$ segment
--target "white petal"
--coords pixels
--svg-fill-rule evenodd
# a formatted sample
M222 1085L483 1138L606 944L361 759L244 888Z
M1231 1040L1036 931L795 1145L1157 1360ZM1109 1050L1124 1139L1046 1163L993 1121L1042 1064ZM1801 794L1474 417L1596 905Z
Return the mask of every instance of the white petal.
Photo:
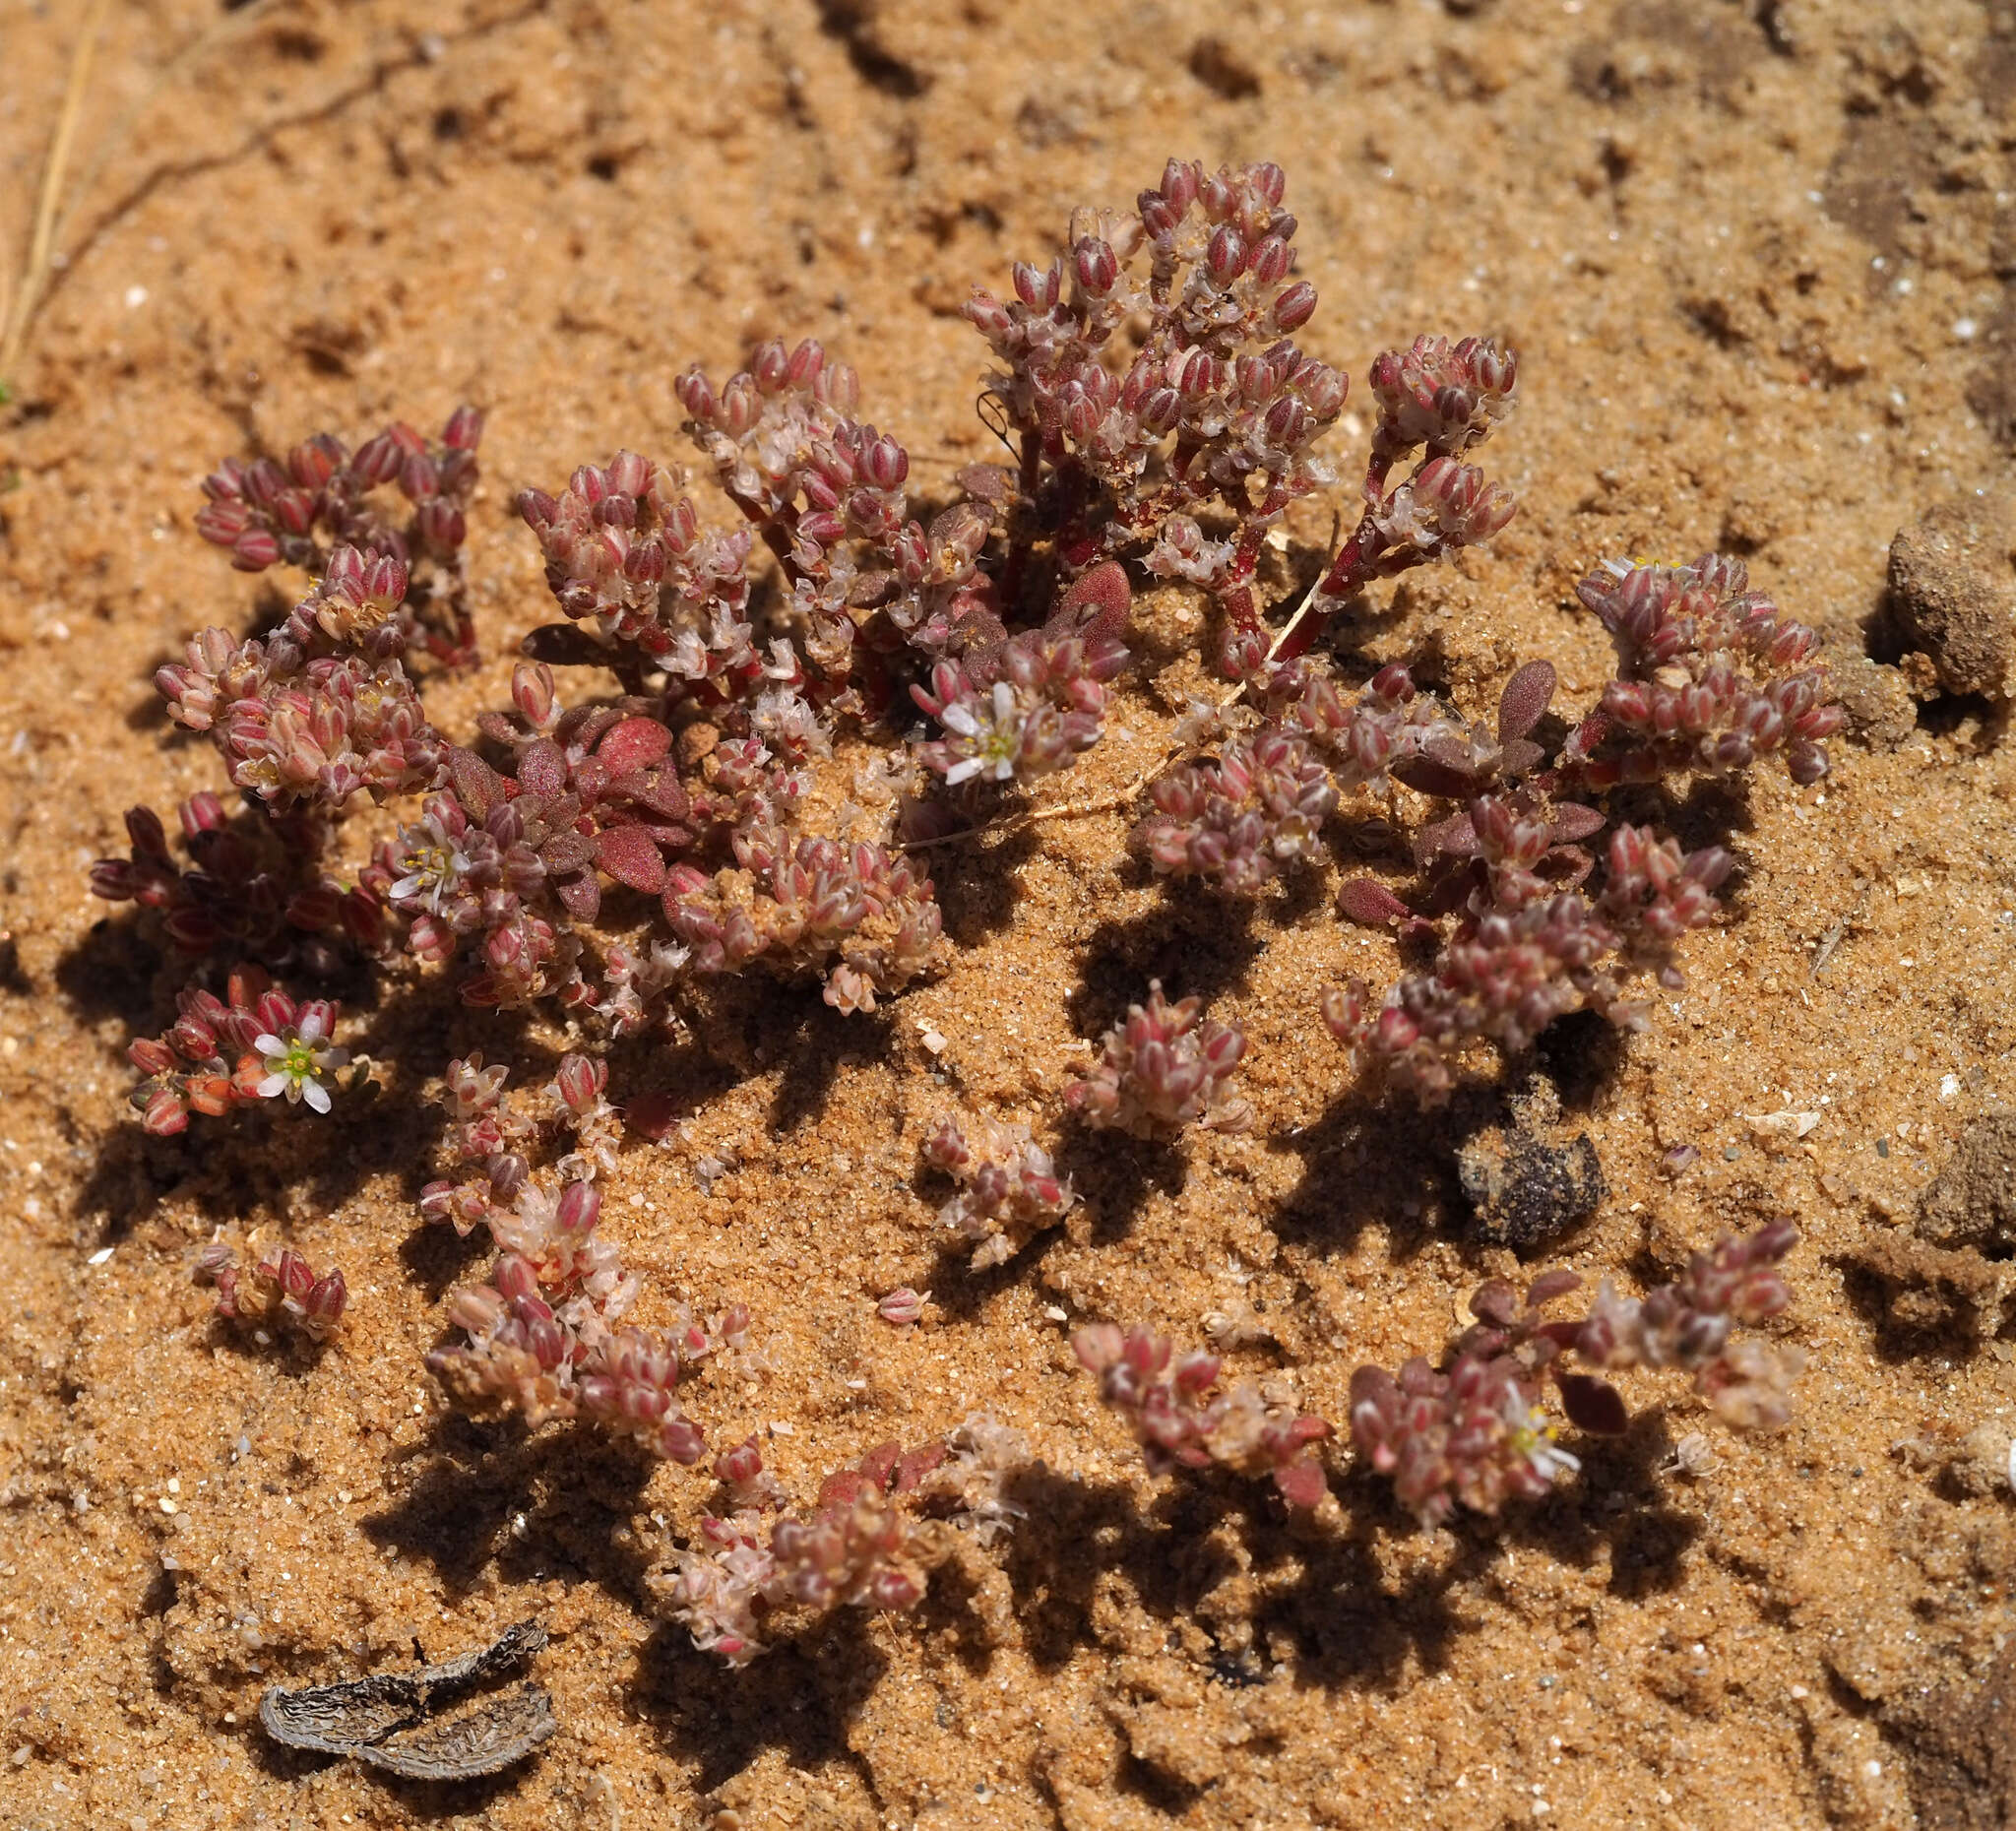
M284 1074L272 1074L261 1080L257 1088L258 1097L269 1099L274 1098L288 1090L292 1084L289 1077Z
M317 1073L340 1068L347 1064L350 1059L350 1052L346 1048L332 1046L319 1052L316 1059Z
M318 1113L327 1113L331 1107L331 1100L329 1094L319 1081L310 1079L301 1084L301 1094L310 1107Z
M948 729L959 735L971 738L978 734L979 727L978 723L966 703L954 701L947 704L939 716L941 724Z
M956 764L946 774L944 779L947 786L956 786L978 774L983 767L983 760L978 757L969 757Z
M310 1011L297 1025L297 1036L301 1042L311 1046L326 1034L327 1026L324 1014L318 1011Z
M261 1053L271 1057L284 1057L287 1051L287 1045L278 1038L270 1034L261 1034L254 1039L254 1047Z
M1006 725L1016 713L1016 698L1012 688L1007 681L996 681L992 689L992 703L994 720L997 725Z

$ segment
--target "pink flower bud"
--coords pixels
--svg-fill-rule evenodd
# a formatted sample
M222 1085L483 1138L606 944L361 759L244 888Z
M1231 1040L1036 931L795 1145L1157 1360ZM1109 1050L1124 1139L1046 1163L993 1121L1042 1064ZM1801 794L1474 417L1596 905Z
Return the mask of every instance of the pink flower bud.
M1236 229L1225 223L1214 231L1207 248L1205 264L1213 280L1221 286L1228 285L1245 271L1248 258L1247 247Z
M680 1416L668 1420L660 1431L659 1444L662 1453L669 1460L682 1466L690 1467L698 1463L704 1453L705 1439L701 1427L690 1419Z
M1312 317L1317 303L1317 290L1311 283L1305 280L1288 286L1274 299L1273 318L1277 328L1286 333L1298 329Z
M1110 244L1097 237L1085 237L1078 242L1073 252L1074 270L1080 288L1090 296L1102 298L1109 294L1117 284L1119 272L1118 260Z
M778 394L789 386L788 357L781 340L772 340L761 347L751 360L749 372L757 387L765 394Z
M562 1194L555 1210L555 1224L563 1234L584 1235L593 1231L598 1220L601 1201L596 1185L590 1182L575 1182L569 1184Z

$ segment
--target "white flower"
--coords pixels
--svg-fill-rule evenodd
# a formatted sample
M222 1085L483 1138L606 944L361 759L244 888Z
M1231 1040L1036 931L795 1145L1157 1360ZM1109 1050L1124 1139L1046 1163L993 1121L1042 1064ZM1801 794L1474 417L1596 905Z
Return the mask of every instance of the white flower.
M991 689L989 718L982 720L968 701L950 701L938 716L941 724L965 743L970 752L945 773L945 783L952 787L981 774L1001 782L1012 779L1021 745L1024 719L1015 691L1007 681L996 681Z
M344 1066L350 1058L347 1049L325 1044L328 1020L322 1011L311 1009L284 1037L261 1033L253 1042L269 1070L256 1089L260 1098L270 1099L284 1095L290 1104L305 1102L317 1114L330 1111L331 1098L319 1076Z
M1541 1406L1530 1404L1514 1382L1507 1381L1501 1415L1509 1426L1512 1445L1541 1480L1550 1484L1562 1476L1580 1471L1580 1459L1555 1444L1555 1425Z
M401 829L402 855L399 860L407 872L392 885L389 894L395 903L418 902L436 916L443 915L444 898L458 890L472 862L435 815L430 812L421 822Z

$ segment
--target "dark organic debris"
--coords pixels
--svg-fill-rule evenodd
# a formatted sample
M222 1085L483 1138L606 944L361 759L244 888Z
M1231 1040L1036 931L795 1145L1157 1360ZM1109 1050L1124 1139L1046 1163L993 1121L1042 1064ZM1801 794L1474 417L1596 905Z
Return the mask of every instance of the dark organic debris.
M406 1778L459 1780L494 1774L524 1758L552 1735L556 1727L548 1692L529 1680L514 1692L478 1701L472 1708L450 1714L469 1694L521 1669L547 1643L546 1631L534 1621L515 1624L492 1645L411 1673L382 1673L328 1685L295 1689L270 1687L261 1698L260 1719L271 1736L291 1747L356 1758Z
M1511 1101L1509 1121L1475 1134L1457 1153L1461 1185L1475 1210L1477 1235L1487 1243L1511 1246L1523 1256L1534 1252L1594 1215L1605 1197L1606 1185L1597 1152L1587 1131L1568 1132L1559 1122L1559 1100L1551 1083L1539 1076Z

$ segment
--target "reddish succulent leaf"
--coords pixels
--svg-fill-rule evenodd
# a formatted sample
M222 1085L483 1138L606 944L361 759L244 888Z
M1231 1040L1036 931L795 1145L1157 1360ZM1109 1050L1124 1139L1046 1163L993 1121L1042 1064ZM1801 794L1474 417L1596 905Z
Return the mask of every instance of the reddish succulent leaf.
M1446 798L1468 798L1477 792L1484 779L1473 768L1462 769L1423 754L1401 760L1390 766L1388 774L1406 786L1421 792Z
M1327 1483L1321 1465L1313 1460L1300 1460L1278 1468L1275 1472L1275 1481L1285 1502L1292 1508L1302 1511L1314 1510L1327 1494Z
M660 1090L644 1093L633 1098L621 1107L622 1116L629 1127L641 1135L656 1142L668 1135L677 1121L681 1108L679 1101L668 1091Z
M997 505L1004 503L1011 499L1014 492L1013 478L1010 473L998 466L976 464L961 468L955 474L954 481L971 496L978 500Z
M669 821L684 822L691 813L691 801L683 786L670 769L634 772L610 783L608 791Z
M610 652L574 623L541 625L534 630L521 643L521 652L527 659L554 665L586 665L605 663Z
M1502 746L1526 736L1546 711L1556 687L1556 671L1550 663L1541 660L1526 663L1511 676L1501 694L1497 719L1498 740Z
M1348 919L1366 926L1376 927L1407 918L1413 912L1393 893L1375 880L1361 877L1349 880L1342 886L1337 900L1340 913Z
M530 744L520 756L517 774L522 789L543 796L558 795L566 790L568 780L566 760L558 745L548 738L540 738Z
M618 826L600 832L596 843L597 863L602 871L631 888L656 895L663 888L665 880L664 862L657 845L646 830L637 826Z
M672 739L671 731L657 720L633 716L613 726L597 747L597 757L615 775L620 776L658 761L669 750Z
M1478 1320L1501 1329L1510 1327L1521 1313L1521 1306L1516 1289L1506 1280L1494 1277L1479 1287L1470 1299L1469 1310Z
M913 1491L924 1478L944 1462L949 1454L948 1445L941 1439L930 1441L901 1455L894 1468L892 1491L900 1495Z
M1045 627L1054 633L1074 633L1086 637L1118 639L1124 634L1131 603L1131 593L1124 571L1116 561L1105 561L1090 570L1071 587L1049 618Z
M1585 1375L1563 1373L1556 1376L1565 1415L1578 1428L1593 1434L1621 1435L1628 1429L1629 1418L1624 1402L1618 1393L1605 1381Z
M1600 809L1577 803L1561 803L1554 808L1548 839L1552 845L1570 844L1592 836L1607 824L1607 817Z
M1528 1288L1527 1302L1537 1309L1557 1297L1565 1295L1581 1288L1584 1282L1581 1275L1564 1268L1558 1268L1542 1274L1534 1279Z
M1439 858L1469 858L1477 855L1480 848L1469 813L1459 813L1421 829L1415 837L1414 848L1417 863L1424 867Z
M451 781L458 798L473 820L480 821L494 808L509 798L504 779L472 750L458 746L450 746L448 757Z
M539 849L539 857L549 872L557 876L572 875L586 868L594 856L589 839L569 829L552 836Z
M1528 774L1544 760L1544 753L1541 746L1526 738L1515 738L1505 743L1502 748L1498 768L1501 776L1518 777Z
M568 914L579 921L592 922L598 913L600 893L598 883L593 874L585 872L580 875L560 878L554 881L555 892Z

